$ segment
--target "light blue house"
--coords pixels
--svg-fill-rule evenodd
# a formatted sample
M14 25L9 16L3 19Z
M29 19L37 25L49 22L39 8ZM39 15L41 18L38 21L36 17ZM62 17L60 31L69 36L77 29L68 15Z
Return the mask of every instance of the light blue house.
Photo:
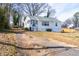
M61 21L57 20L56 18L52 18L42 17L38 16L40 17L34 16L26 16L28 17L24 17L21 19L21 23L23 27L23 28L27 28L32 31L48 31L57 32L61 31Z

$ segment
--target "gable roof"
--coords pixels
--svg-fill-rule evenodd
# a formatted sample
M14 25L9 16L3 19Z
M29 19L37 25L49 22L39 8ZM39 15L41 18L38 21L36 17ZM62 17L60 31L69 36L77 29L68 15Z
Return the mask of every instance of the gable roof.
M51 18L43 17L38 17L39 20L44 21L48 21L57 22L61 22L55 18Z
M46 21L55 22L62 22L60 21L59 20L55 18L52 18L48 17L50 18L38 16L27 16L31 18L30 19L42 21Z

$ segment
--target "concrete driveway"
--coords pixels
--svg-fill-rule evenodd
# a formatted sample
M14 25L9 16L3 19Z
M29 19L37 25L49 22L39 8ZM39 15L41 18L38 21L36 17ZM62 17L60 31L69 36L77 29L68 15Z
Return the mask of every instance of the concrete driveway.
M49 41L52 39L50 38L40 37L36 37L36 36L29 34L31 35L27 34L16 34L17 40L17 45L24 48L39 48L50 47L47 49L42 49L34 50L30 50L24 49L26 50L18 49L17 50L17 55L22 55L25 56L23 55L27 56L25 55L36 56L79 56L79 48L75 47L77 46L66 44L66 43L55 40Z

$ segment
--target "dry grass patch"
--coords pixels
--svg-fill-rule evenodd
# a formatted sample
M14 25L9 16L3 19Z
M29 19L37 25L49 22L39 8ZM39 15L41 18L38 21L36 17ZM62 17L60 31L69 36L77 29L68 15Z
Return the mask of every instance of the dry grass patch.
M14 33L0 33L0 56L12 56L16 54L16 48L13 46L11 46L4 43L7 43L16 45L16 37ZM2 42L2 43L1 44L1 42Z
M26 32L31 35L40 37L51 38L52 40L50 41L56 40L70 44L75 45L79 47L79 32L71 33L61 33L49 32Z

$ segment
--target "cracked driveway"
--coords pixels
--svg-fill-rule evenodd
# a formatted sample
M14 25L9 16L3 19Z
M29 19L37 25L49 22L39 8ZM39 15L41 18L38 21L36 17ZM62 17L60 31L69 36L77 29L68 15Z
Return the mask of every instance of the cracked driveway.
M25 49L27 50L17 49L17 55L20 55L27 56L25 55L30 56L49 56L47 55L52 56L79 56L79 48L75 47L77 46L67 44L56 40L49 41L51 40L51 38L47 38L43 37L45 38L41 37L37 37L33 35L29 35L27 32L27 34L23 33L24 34L18 33L16 34L17 40L17 45L21 47L28 48L39 48L52 47L49 49L43 49L33 50L29 50ZM72 47L72 48L71 49L71 47Z

